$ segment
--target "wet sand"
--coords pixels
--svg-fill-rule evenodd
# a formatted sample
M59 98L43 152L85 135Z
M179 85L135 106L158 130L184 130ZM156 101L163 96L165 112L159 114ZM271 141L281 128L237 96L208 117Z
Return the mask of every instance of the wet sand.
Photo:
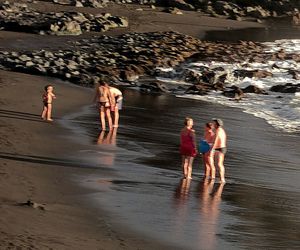
M73 178L84 187L93 188L94 192L84 197L95 205L107 211L109 221L118 228L125 227L160 242L174 246L180 249L293 249L299 248L298 233L300 228L299 213L300 186L298 181L300 177L299 166L300 152L298 146L299 134L287 134L273 128L263 120L242 112L238 109L234 109L202 102L160 95L146 95L127 90L125 94L125 103L120 126L117 131L101 134L95 125L85 126L96 118L91 109L79 115L77 119L83 122L77 129L77 133L83 135L93 148L87 152L79 152L81 159L85 157L114 172L100 176L96 173ZM193 181L181 180L180 158L178 151L178 135L185 115L194 117L196 133L199 140L206 122L212 115L223 118L229 138L228 149L225 163L227 174L227 182L224 186L217 181L202 181L203 171L201 157L197 158L194 164Z
M161 241L128 228L125 224L115 224L115 220L110 220L114 215L97 204L93 204L86 197L99 191L94 187L84 188L78 185L76 177L89 176L113 176L117 174L113 168L108 168L92 161L86 161L79 156L90 150L94 150L95 138L93 143L84 143L79 135L60 125L60 118L70 113L78 112L83 106L90 104L92 97L92 91L70 85L52 79L11 72L0 71L1 87L1 130L0 135L1 145L0 184L1 213L0 224L0 247L6 249L155 249L174 249L171 243ZM198 16L195 12L187 19L185 15L180 17L148 10L144 12L137 12L134 6L126 8L115 6L108 10L113 14L118 12L131 17L133 24L129 29L116 30L107 34L115 35L131 31L143 32L148 31L173 30L200 37L204 36L206 30L219 29L230 29L250 27L261 27L261 24L221 20ZM50 48L54 49L65 48L67 41L89 37L96 34L86 34L80 37L52 37L0 31L0 46L2 50L30 50L42 48ZM57 96L54 106L54 117L56 121L51 125L40 120L41 105L41 96L43 88L49 82L54 85ZM45 11L70 8L40 2L35 5ZM127 130L118 132L126 138L136 130L127 123ZM24 205L28 199L40 205L41 209ZM99 10L82 7L81 11L98 12ZM177 185L180 179L177 173L173 182ZM97 130L97 126L93 119L92 127ZM126 118L123 113L122 122L126 123ZM166 153L174 156L174 150ZM72 124L79 123L75 118ZM149 117L150 122L157 119ZM78 157L74 152L81 152ZM210 25L214 21L214 28ZM139 107L138 103L132 105ZM163 165L163 161L157 163ZM172 191L175 185L171 185ZM124 182L114 182L119 184Z

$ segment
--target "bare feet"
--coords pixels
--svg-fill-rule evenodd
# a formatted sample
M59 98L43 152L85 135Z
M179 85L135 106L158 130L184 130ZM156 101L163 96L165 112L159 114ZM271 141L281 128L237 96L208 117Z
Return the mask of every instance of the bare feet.
M53 122L53 119L47 119L47 122Z

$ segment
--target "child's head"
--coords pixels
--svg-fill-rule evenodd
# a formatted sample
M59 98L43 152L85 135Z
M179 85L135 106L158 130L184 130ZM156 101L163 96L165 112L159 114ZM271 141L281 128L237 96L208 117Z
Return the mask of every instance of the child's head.
M53 90L53 86L51 85L46 85L44 88L46 92L51 91Z
M209 129L207 130L212 129L213 129L214 125L214 123L213 122L210 122L206 123L206 129Z
M189 126L192 127L193 125L193 119L189 117L186 117L184 123L185 126Z

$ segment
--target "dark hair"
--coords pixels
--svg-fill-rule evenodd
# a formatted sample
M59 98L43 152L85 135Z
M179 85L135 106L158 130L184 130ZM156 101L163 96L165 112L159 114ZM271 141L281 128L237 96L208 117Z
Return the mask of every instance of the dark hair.
M46 85L44 88L45 91L47 91L49 87L53 86L51 85Z
M193 119L189 117L186 117L184 123L185 127L190 119L191 120Z
M214 118L213 120L216 124L219 128L220 127L224 125L223 121L220 119L216 119Z
M206 122L206 127L208 128L212 128L213 127L213 123L212 122L208 122L207 124Z

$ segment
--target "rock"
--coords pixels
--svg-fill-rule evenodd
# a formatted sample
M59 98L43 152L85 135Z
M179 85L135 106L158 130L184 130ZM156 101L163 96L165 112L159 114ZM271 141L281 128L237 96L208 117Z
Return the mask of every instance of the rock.
M246 78L244 77L253 78L264 78L273 76L273 74L272 73L265 70L258 70L260 69L254 70L246 70L242 69L240 70L236 70L234 71L234 75L235 77Z
M297 11L293 13L292 20L292 24L295 25L300 25L300 12Z
M292 69L288 69L288 72L291 76L292 74L293 79L298 80L300 80L300 71L294 70Z
M54 3L64 5L71 5L73 1L71 0L53 0Z
M181 15L184 13L177 8L171 7L168 8L167 7L164 11L168 13L173 14Z
M170 92L168 88L162 83L157 81L154 82L148 83L146 83L148 84L144 83L140 86L140 88L143 92L160 93L168 93Z
M242 89L243 93L252 93L259 94L268 95L268 94L265 90L261 89L258 87L254 85L250 85L246 87L247 88Z
M137 81L136 80L140 77L132 70L124 70L122 71L121 72L120 77L125 80L131 82Z
M182 0L167 0L167 2L168 6L178 8L183 10L192 11L190 10L195 10L195 7L192 5L187 3L186 1Z
M293 93L300 92L300 84L295 84L295 85L291 83L288 83L284 85L276 85L271 87L270 90L271 91L275 92L288 93Z
M201 83L203 84L197 84L190 87L184 92L187 94L192 94L205 95L209 92L210 88L206 85L204 84L206 83Z
M234 85L233 86L229 88L232 90L227 90L223 91L223 95L227 97L232 98L235 100L241 100L244 96L244 92L238 87Z

